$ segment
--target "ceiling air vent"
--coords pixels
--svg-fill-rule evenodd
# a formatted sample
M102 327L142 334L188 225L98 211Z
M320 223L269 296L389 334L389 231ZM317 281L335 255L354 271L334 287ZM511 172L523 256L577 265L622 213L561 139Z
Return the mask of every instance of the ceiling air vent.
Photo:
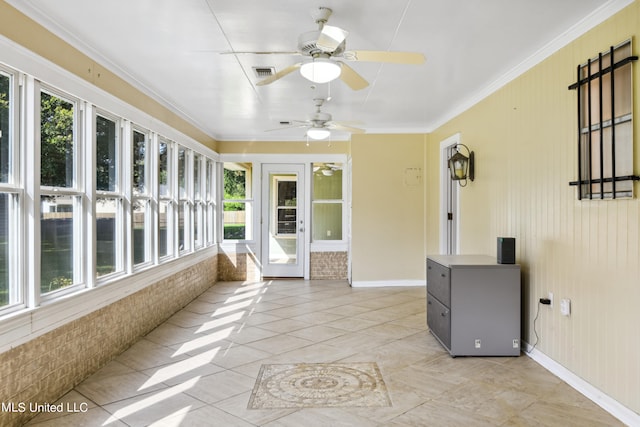
M275 67L260 67L254 66L253 69L255 73L258 78L264 78L269 77L275 74Z

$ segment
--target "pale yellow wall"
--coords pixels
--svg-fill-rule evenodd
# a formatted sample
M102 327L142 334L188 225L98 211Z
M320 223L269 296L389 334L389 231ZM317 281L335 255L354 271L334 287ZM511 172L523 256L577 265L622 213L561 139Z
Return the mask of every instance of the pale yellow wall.
M352 277L354 282L366 281L422 280L424 276L424 179L414 183L406 174L406 169L418 169L423 173L425 168L423 164L425 141L425 135L353 135L351 149L352 159Z
M210 148L216 151L216 141L205 133L111 72L30 19L4 1L0 1L0 34L80 77L161 121Z
M517 261L523 265L524 340L535 343L533 324L539 298L553 291L556 305L552 308L541 306L537 329L540 338L536 348L634 411L640 412L640 238L640 200L596 201L577 201L576 188L567 184L577 178L576 93L566 88L575 81L576 66L613 45L640 34L640 2L637 1L620 13L561 50L493 95L429 135L427 152L428 188L437 189L439 142L460 131L464 143L476 152L476 180L461 190L461 251L468 253L496 254L496 236L512 236L517 238ZM429 191L427 205L427 252L438 252L438 191ZM640 126L637 117L634 121L635 143L635 174L640 174ZM640 112L639 86L640 64L634 64L635 115ZM559 298L571 298L572 312L570 317L560 316ZM640 192L640 187L636 182L635 193Z

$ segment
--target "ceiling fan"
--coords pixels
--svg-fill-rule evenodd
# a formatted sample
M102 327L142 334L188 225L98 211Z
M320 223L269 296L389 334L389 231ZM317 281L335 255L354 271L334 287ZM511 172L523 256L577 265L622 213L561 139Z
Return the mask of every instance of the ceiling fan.
M313 171L314 173L318 172L323 174L325 176L331 176L333 175L335 171L342 170L342 166L341 164L331 163L314 163Z
M331 26L326 24L332 13L332 9L325 7L320 7L312 13L320 29L301 34L298 39L297 52L228 52L237 54L241 53L262 54L295 54L310 57L310 59L289 66L258 82L258 86L268 85L299 69L303 77L315 83L326 83L339 77L345 83L353 90L361 90L370 84L351 67L341 60L352 61L381 62L403 64L421 64L425 62L423 53L411 52L353 50L349 51L345 50L348 32L338 27Z
M275 131L294 128L307 128L306 135L308 138L316 140L322 140L327 138L331 135L331 130L342 131L352 133L365 133L363 129L350 126L344 123L333 121L331 114L320 111L325 101L326 100L319 98L314 99L316 111L310 115L308 120L291 120L286 123L297 123L295 124L284 128L272 129L267 131Z

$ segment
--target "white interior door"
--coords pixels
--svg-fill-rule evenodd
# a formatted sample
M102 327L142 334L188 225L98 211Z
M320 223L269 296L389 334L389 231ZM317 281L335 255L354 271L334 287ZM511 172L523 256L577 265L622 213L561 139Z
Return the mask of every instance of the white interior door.
M262 277L304 277L304 270L305 228L304 217L304 164L263 164L262 168L262 257Z
M458 207L458 182L449 178L446 181L447 183L445 191L446 195L446 210L447 214L446 223L446 237L445 241L446 249L445 254L457 254L457 242L458 238L457 234L458 226L458 216L459 212ZM447 147L447 159L451 157L455 152L455 145ZM448 168L446 168L447 178L450 174Z
M459 192L458 184L451 179L448 167L448 159L454 154L456 144L460 143L460 134L458 133L441 142L440 147L440 249L440 254L457 254L459 249Z

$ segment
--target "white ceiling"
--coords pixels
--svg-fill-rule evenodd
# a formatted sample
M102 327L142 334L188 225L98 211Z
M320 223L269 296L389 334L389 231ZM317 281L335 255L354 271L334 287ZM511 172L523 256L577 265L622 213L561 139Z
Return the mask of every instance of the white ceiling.
M164 104L218 140L302 140L304 129L264 131L283 127L279 121L304 120L314 111L313 98L332 96L322 110L331 113L335 121L353 122L370 133L405 133L428 132L456 113L469 106L506 80L542 58L551 51L625 5L629 0L355 0L134 0L8 0L11 4ZM268 86L255 86L259 79L252 70L252 66L274 66L277 71L301 60L297 55L275 55L221 54L230 51L296 51L298 34L318 29L310 12L320 6L334 9L328 24L348 30L347 50L381 50L422 52L428 60L422 65L406 65L353 62L348 63L371 84L364 90L353 91L340 81L314 87L296 72ZM333 139L347 139L349 134L333 133Z

